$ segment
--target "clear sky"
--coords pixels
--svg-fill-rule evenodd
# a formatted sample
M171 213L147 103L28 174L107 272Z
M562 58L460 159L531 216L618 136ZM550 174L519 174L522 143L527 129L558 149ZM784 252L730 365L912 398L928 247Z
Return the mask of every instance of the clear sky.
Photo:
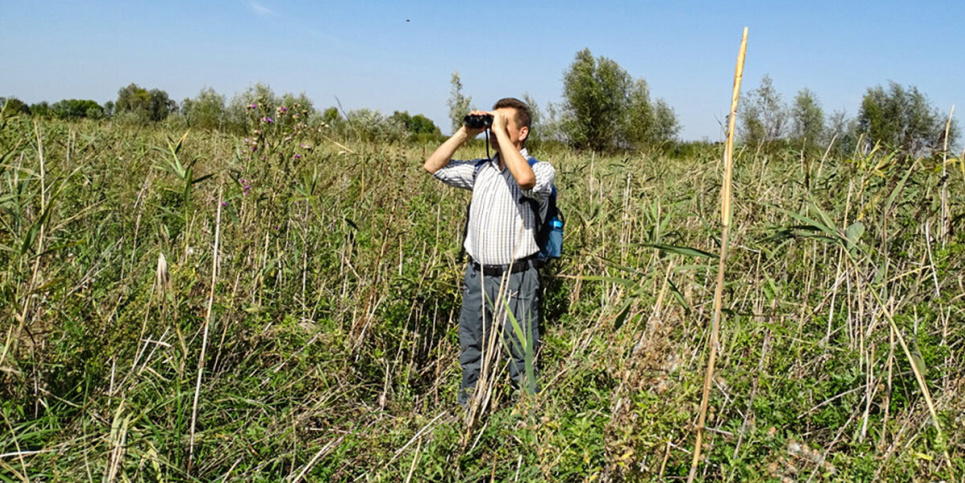
M257 82L267 83L278 94L304 92L320 110L340 103L344 109L373 108L390 115L395 109L428 116L446 132L449 128L447 101L452 72L460 73L465 94L479 107L488 107L500 97L530 95L542 109L561 100L563 74L583 47L619 63L633 78L646 78L653 98L662 98L676 110L683 140L719 140L729 103L742 28L750 28L743 91L755 88L766 73L788 104L803 87L813 91L827 114L841 110L855 116L866 89L892 81L921 90L940 110L965 109L965 63L962 59L965 1L841 1L816 0L731 2L713 1L468 1L146 0L100 1L0 0L0 96L15 96L28 103L75 98L103 102L116 99L118 89L131 83L166 90L175 101L196 96L204 86L230 98Z

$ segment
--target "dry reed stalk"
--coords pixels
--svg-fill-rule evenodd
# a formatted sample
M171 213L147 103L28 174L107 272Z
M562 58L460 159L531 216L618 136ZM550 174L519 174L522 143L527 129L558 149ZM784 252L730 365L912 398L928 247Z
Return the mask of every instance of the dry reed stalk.
M721 215L722 229L717 281L715 290L714 305L710 340L708 345L709 355L696 431L696 439L691 466L687 482L692 483L696 475L701 453L702 439L708 405L710 389L713 379L722 307L722 299L724 283L724 274L732 212L731 202L732 194L733 148L737 106L739 98L747 43L748 28L744 27L736 68L730 112L728 118L728 133L725 147L724 166L725 170L721 198Z
M948 175L947 170L948 148L948 140L955 107L952 105L945 128L944 135L943 158L942 166L941 189L941 226L940 235L942 244L942 248L945 248L948 234L950 231L950 210L948 202Z
M219 190L217 206L216 221L213 253L211 287L210 286L209 296L203 330L202 346L198 364L198 373L194 397L192 407L192 412L190 428L189 447L188 474L192 469L194 460L195 432L199 398L204 369L204 362L213 307L213 302L218 272L219 264L220 223L221 219L223 190Z

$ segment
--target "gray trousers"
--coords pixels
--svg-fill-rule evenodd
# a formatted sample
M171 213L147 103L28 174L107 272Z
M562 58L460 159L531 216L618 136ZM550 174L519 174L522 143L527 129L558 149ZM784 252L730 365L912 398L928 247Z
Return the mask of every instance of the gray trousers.
M505 275L508 279L504 288L504 296L500 297L499 291L504 275L486 275L473 264L469 263L464 278L463 302L459 322L459 337L461 349L459 360L463 371L461 388L458 399L461 406L466 404L480 376L483 363L490 346L490 337L500 326L492 324L496 316L502 328L503 341L493 341L493 350L498 352L503 345L509 350L509 372L514 385L521 387L526 385L525 351L507 311L511 311L524 336L531 341L535 375L535 356L539 348L539 303L540 289L539 270L532 266L518 272ZM502 357L492 357L489 368L491 375L501 366ZM500 306L493 306L498 302Z

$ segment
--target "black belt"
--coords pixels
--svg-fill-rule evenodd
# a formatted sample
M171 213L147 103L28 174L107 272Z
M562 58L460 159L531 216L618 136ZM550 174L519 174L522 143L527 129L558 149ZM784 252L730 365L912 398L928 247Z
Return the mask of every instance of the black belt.
M517 260L513 263L508 265L481 265L474 260L470 262L476 271L482 271L484 275L491 276L501 276L508 272L513 273L521 272L530 268L540 268L543 264L534 257Z

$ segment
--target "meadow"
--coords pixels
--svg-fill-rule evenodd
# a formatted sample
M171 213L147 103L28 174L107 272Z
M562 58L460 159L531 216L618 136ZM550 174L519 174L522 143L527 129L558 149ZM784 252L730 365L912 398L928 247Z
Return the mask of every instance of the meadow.
M0 143L0 481L684 481L690 469L705 369L719 252L723 147L708 144L618 155L584 153L545 143L530 150L556 167L561 208L567 216L565 256L545 271L540 394L518 397L500 383L484 413L469 414L455 403L459 379L457 327L463 265L457 261L468 193L446 188L421 169L433 141L392 142L332 131L280 112L255 114L248 135L186 129L173 123L142 127L104 120L72 122L14 117L2 120ZM745 147L735 153L734 202L718 355L697 479L701 481L960 481L965 475L965 363L963 356L965 164L956 156L907 159L876 150L845 155ZM482 143L461 150L465 158L485 154Z

